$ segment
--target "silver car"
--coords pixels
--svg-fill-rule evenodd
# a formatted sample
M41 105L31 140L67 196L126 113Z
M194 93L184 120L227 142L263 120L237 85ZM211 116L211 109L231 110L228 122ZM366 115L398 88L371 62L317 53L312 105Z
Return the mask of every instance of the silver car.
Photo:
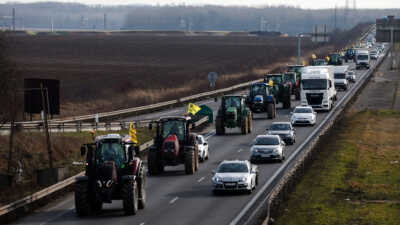
M279 135L283 141L287 144L293 145L296 141L296 134L295 130L292 126L290 122L273 122L269 128L267 128L267 134L272 135Z
M256 165L252 165L249 161L245 160L230 160L232 161L225 160L219 164L216 171L213 171L213 175L212 180L213 190L214 194L218 194L221 191L245 191L250 194L254 190L258 184L258 169Z
M252 163L256 163L262 161L278 161L283 162L285 158L285 144L280 137L281 136L275 135L258 135L255 141L250 150L251 152L250 160Z
M356 82L356 78L355 73L354 71L348 71L348 73L346 75L346 79L350 82L354 83Z
M294 125L312 125L312 126L316 124L316 118L317 114L313 109L311 106L297 106L291 114L291 124Z

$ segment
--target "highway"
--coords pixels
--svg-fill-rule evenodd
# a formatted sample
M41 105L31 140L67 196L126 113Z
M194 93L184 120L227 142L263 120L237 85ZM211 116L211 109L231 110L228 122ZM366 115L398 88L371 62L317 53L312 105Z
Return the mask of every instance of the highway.
M290 110L283 110L278 107L278 114L274 121L260 118L253 120L253 132L245 136L240 134L238 129L228 131L226 136L215 136L212 130L208 134L208 138L210 150L210 159L200 164L199 171L193 175L185 175L183 166L171 167L166 167L166 172L161 175L148 177L147 182L147 207L134 216L125 216L122 209L122 201L115 201L111 204L104 204L104 211L99 215L83 218L77 217L74 211L74 203L73 194L69 194L55 202L38 211L15 222L14 224L47 225L97 225L102 224L125 225L184 225L197 224L201 225L218 224L228 224L240 213L243 208L282 164L278 163L259 164L259 187L251 194L227 194L216 196L212 195L211 173L222 160L229 159L248 159L250 155L250 144L258 134L264 134L266 129L272 122L281 121L289 121ZM296 127L296 144L286 147L286 159L290 156L303 141L312 133L315 127ZM127 118L126 120L139 120L156 118L160 116L175 115L181 115L186 111L186 107L181 107L136 117ZM212 108L215 114L219 104L212 99L203 101L196 104L206 104ZM317 116L318 124L329 114L321 112ZM357 80L366 74L366 70L356 71ZM338 101L342 98L346 92L338 92ZM295 107L300 102L294 101L291 107ZM351 68L355 68L354 64L349 64ZM354 87L352 83L350 89Z

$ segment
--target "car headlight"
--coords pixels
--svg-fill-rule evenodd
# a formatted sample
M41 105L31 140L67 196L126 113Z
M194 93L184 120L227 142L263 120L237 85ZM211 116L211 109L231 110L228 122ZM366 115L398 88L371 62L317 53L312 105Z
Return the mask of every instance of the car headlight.
M216 182L220 182L223 180L219 177L213 177L213 181Z
M277 148L272 151L276 154L280 153L279 152L279 149Z
M242 179L241 177L239 181L242 182L247 182L247 177L242 177Z

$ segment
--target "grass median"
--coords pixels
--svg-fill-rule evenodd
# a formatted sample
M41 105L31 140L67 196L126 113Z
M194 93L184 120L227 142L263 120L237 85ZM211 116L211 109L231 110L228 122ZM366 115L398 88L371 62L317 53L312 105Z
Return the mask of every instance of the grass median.
M298 224L328 224L375 224L396 225L400 224L400 115L400 111L381 111L366 111L347 114L340 124L320 147L320 152L313 163L292 194L289 195L289 200L285 203L283 215L276 219L275 224L285 225Z

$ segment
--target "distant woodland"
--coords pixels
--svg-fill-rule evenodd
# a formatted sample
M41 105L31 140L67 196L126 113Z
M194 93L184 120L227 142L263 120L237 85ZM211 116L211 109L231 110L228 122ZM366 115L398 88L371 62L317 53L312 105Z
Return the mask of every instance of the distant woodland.
M106 29L113 30L127 29L138 30L181 30L204 31L208 30L227 31L256 31L262 29L270 31L278 31L291 34L302 32L311 32L312 26L319 24L327 24L332 30L335 25L335 9L310 10L285 6L279 6L259 8L242 7L202 6L186 6L182 5L160 6L133 5L129 6L91 6L73 3L49 3L36 3L24 4L12 3L0 4L0 27L6 29L12 27L12 9L15 8L15 24L17 29L27 29L32 28L51 29L52 25L54 29L89 29L100 30L104 29L104 19L106 23ZM400 17L400 9L387 9L383 10L373 9L361 9L357 10L338 8L336 12L336 28L341 29L348 29L361 22L372 22L376 19L390 14Z

